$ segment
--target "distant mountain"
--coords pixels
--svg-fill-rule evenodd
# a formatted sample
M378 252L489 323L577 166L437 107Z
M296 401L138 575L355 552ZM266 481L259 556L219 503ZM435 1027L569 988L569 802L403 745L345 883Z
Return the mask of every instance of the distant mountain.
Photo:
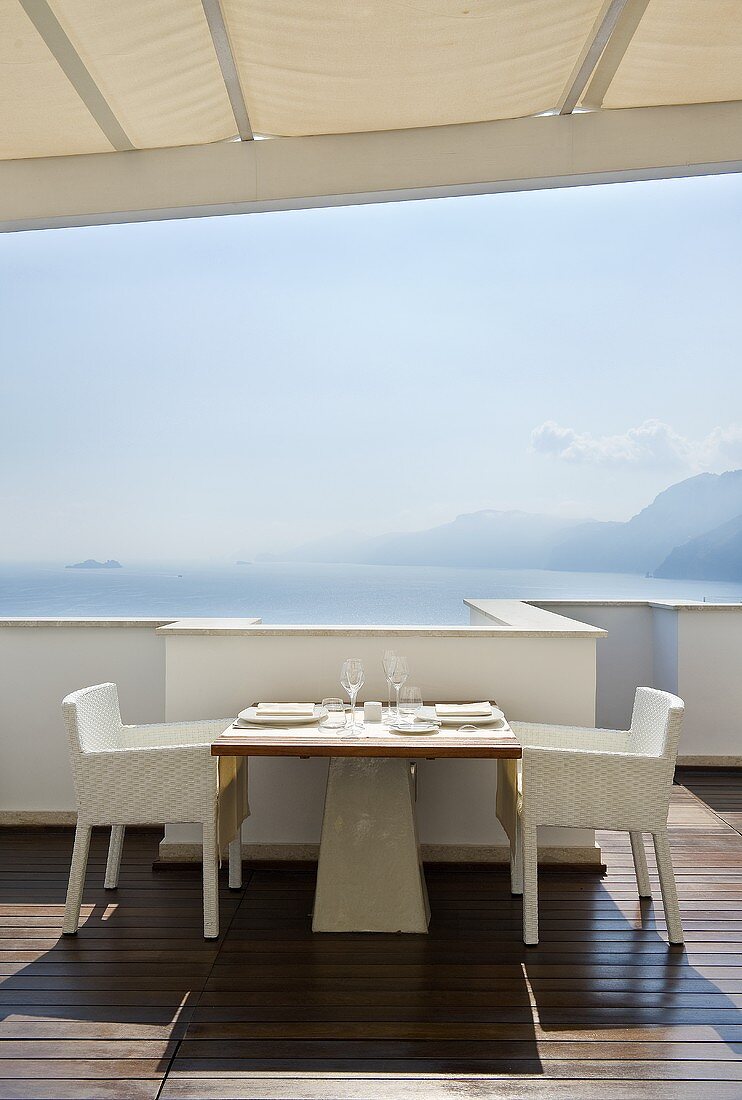
M590 522L522 512L486 510L460 515L451 522L422 531L386 534L372 538L353 532L324 537L279 554L263 555L257 560L269 561L543 569L585 572L621 572L708 579L742 579L742 569L735 558L735 537L738 530L742 547L742 469L718 475L706 473L679 482L659 494L654 501L627 522Z
M282 555L272 555L270 560L297 561L505 568L543 568L558 539L570 528L581 521L515 511L498 511L487 510L458 516L453 522L418 532L389 534L368 539L349 532L337 539L327 538L306 544Z
M742 581L742 514L712 530L694 538L675 548L654 572L656 577L686 579Z
M86 559L85 561L66 566L67 569L117 569L122 568L121 563L114 559L110 559L104 562L101 562L94 559Z
M370 540L363 548L363 560L375 564L390 564L506 568L543 568L556 542L576 521L558 517L514 511L486 510L458 516L451 522L424 531L385 536L380 540Z
M704 473L675 484L657 496L654 501L626 523L606 522L592 522L575 527L555 548L549 559L548 566L557 570L637 573L656 572L659 563L663 563L674 548L727 522L742 514L742 469L719 475Z

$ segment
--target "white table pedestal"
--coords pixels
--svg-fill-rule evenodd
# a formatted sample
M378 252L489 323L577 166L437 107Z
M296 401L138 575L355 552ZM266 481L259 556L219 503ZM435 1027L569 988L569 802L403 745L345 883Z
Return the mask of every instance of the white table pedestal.
M415 818L413 785L409 760L399 758L362 757L331 758L327 783L312 928L314 932L427 932L430 912L420 856Z

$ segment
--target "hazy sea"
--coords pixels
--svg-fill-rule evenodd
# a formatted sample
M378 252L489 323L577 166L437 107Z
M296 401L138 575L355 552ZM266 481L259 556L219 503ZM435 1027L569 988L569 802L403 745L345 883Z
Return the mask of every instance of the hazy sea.
M77 617L118 616L172 618L195 616L255 616L270 624L404 624L419 625L468 623L468 613L463 598L548 598L685 599L728 602L742 601L742 584L654 579L636 575L399 566L259 563L239 566L129 565L119 570L70 570L61 565L0 565L0 616L66 616Z

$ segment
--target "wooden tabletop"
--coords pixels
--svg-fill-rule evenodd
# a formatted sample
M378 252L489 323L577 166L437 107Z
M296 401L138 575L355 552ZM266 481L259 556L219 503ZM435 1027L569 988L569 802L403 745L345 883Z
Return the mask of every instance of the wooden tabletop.
M435 733L414 735L389 731L383 724L366 722L362 731L355 735L326 732L315 725L297 726L290 729L277 727L260 729L230 727L212 743L212 756L397 757L410 759L457 758L520 758L522 753L520 744L506 722L499 727L482 728L475 732L459 733L456 728L443 728Z

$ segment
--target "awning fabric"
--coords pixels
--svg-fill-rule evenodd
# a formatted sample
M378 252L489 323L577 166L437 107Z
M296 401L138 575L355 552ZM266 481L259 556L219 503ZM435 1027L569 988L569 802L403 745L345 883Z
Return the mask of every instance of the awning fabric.
M289 136L396 129L519 117L544 112L554 107L601 6L600 0L427 0L348 3L343 0L226 0L223 5L254 130L263 133Z
M199 144L233 136L235 125L229 101L199 0L56 0L50 5L133 145L139 148Z
M65 0L0 0L0 160L204 144L237 137L235 114L203 5L219 11L253 133L269 136L297 136L391 130L516 118L555 110L580 65L587 44L613 0L219 0ZM622 108L742 99L742 0L626 0L613 44L609 44L581 101L586 108Z
M110 151L112 147L79 97L21 7L13 0L1 0L0 5L0 158L19 158Z
M603 99L602 107L620 108L729 101L742 99L742 0L650 0Z

